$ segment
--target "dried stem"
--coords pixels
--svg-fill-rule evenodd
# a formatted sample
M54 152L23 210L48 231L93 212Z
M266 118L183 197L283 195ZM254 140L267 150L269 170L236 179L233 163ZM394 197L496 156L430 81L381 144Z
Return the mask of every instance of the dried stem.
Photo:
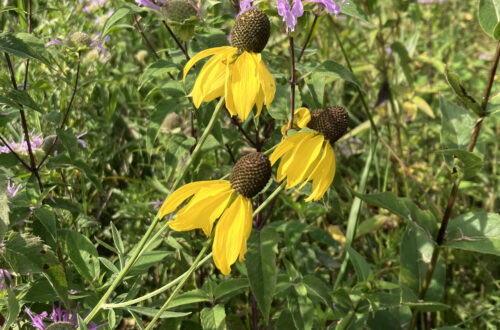
M441 224L436 241L437 246L435 246L429 266L419 294L419 299L423 300L430 284L437 262L441 245L443 244L447 226L450 221L452 209L454 205L457 196L460 183L460 179L456 179L451 190L446 209L442 219ZM500 57L500 41L497 46L495 55L489 75L481 106L482 116L478 118L472 129L470 141L467 148L468 153L474 150L486 113L487 106L493 83ZM415 327L418 315L418 311L414 309L409 329L411 330Z

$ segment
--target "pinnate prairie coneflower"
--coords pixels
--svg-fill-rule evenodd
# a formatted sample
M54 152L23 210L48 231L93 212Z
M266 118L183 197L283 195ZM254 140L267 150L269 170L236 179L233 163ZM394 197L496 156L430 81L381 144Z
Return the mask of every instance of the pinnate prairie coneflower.
M268 109L276 90L275 82L262 60L261 53L268 41L270 34L270 21L264 12L257 8L250 8L239 15L231 32L231 46L224 46L207 49L199 53L188 62L184 69L184 79L194 64L205 57L212 56L204 65L196 80L192 91L190 95L196 108L203 102L207 102L224 95L226 106L232 116L238 115L242 121L246 120L255 105L257 106L257 117L260 113L264 103Z
M285 137L271 155L270 160L273 165L281 158L276 178L280 181L286 178L287 182L286 189L291 188L303 183L298 187L299 191L307 182L312 181L312 192L306 201L315 201L321 199L333 181L336 166L333 145L346 131L349 119L346 110L342 107L336 106L321 110L316 110L310 113L304 108L299 109L294 119L294 126L301 128L307 127L313 131L299 132L293 135Z
M169 196L160 209L160 219L176 210L185 200L192 198L176 214L175 218L169 223L170 228L177 231L186 231L200 228L208 238L211 234L215 220L219 219L215 231L213 246L213 259L216 266L225 276L231 272L231 265L239 258L240 262L244 262L244 257L247 250L247 241L252 229L252 208L251 199L263 189L271 177L271 166L268 158L262 153L255 152L244 156L234 165L229 180L200 181L187 184L178 189Z

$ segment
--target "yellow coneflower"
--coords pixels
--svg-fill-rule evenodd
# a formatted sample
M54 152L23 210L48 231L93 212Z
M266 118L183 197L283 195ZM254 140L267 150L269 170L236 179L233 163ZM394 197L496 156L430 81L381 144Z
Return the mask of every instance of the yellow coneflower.
M239 258L240 262L244 262L244 257L247 250L246 244L252 228L252 209L251 198L260 192L269 180L271 173L271 166L268 158L262 153L251 153L241 158L235 165L231 173L229 181L225 180L201 181L187 184L172 193L162 206L160 210L160 219L176 210L178 206L191 197L190 201L178 211L173 221L169 222L170 228L177 231L186 231L196 229L202 229L206 236L210 236L215 221L219 219L216 226L213 247L213 259L216 266L225 276L231 272L231 265Z
M184 79L194 64L205 57L212 56L203 67L195 82L193 89L190 95L196 108L200 106L201 102L207 102L224 95L227 108L232 116L238 115L242 121L246 120L255 104L257 108L257 117L260 113L264 103L268 109L276 90L275 82L265 65L260 54L267 43L270 33L270 23L265 13L254 7L241 14L237 19L231 33L231 46L218 47L207 49L199 53L188 62L184 69Z
M334 151L332 145L345 133L348 123L348 116L346 110L341 107L331 107L324 110L315 110L310 115L308 110L304 108L298 110L294 122L298 128L308 127L314 131L300 132L284 138L271 155L270 159L272 166L278 159L282 158L278 168L277 179L280 181L286 178L287 182L286 189L294 187L301 183L299 190L308 182L312 180L312 193L305 201L320 200L333 181L336 166ZM288 124L281 129L285 136Z

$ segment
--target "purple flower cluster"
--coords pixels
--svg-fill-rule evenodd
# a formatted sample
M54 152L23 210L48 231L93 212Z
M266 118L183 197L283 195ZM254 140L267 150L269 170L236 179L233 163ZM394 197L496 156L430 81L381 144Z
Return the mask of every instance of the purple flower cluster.
M277 0L277 7L279 15L282 16L283 20L291 31L294 31L295 26L297 23L297 19L302 16L304 11L302 2L312 2L316 3L324 8L326 8L329 13L337 15L341 12L341 8L338 2L333 0L293 0L293 6L291 6L289 0ZM340 0L340 3L344 4L346 0Z
M104 56L108 56L108 52L104 47L104 43L105 43L110 40L110 37L108 36L101 40L101 33L99 33L93 37L91 42L89 46L94 47L100 51ZM45 44L45 48L53 45L64 45L64 43L59 40L55 39L56 38L49 37L50 41Z
M159 0L155 1L151 0L135 0L136 4L139 6L145 6L158 11L161 11L161 7L160 6L165 4L167 2L164 0Z
M48 325L45 325L44 319L46 319L48 315L47 310L37 315L27 308L25 308L25 311L32 320L32 326L40 330L45 330L49 325L53 324L62 323L60 322L70 323L75 326L75 330L78 328L77 309L72 313L70 318L71 311L62 308L60 302L57 309L53 304L53 309L50 315L50 318L52 322ZM106 325L108 323L105 323L98 325L91 321L88 325L88 330L95 330Z
M13 197L18 193L22 186L23 185L19 184L12 183L10 179L9 179L7 183L7 189L8 197ZM1 272L2 270L0 268L0 275L1 277Z
M27 154L28 152L28 145L26 141L24 139L24 135L23 135L20 142L16 143L12 140L10 145L9 145L12 149L18 153L23 154ZM42 145L43 141L43 139L40 134L35 134L37 135L32 136L30 140L30 144L33 149L38 148ZM9 146L0 146L0 153L9 153L10 151L8 147Z

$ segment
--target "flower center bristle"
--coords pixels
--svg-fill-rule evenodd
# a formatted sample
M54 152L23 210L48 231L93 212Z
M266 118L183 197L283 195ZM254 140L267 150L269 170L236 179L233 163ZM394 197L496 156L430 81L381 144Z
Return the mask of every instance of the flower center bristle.
M252 8L241 14L236 20L231 33L231 42L232 46L245 51L259 53L264 49L269 39L271 26L268 17L264 12L257 8Z
M83 32L73 32L69 37L69 42L70 46L75 47L87 47L91 44L92 40L89 35Z
M193 6L188 0L170 0L166 2L165 9L165 14L166 18L170 21L181 23L193 16L198 16L197 10Z
M315 110L311 112L311 119L309 123L308 122L308 127L320 133L326 137L330 142L332 144L345 134L349 123L349 118L346 109L340 106L334 106L323 110L321 109Z
M264 153L254 152L241 157L234 166L230 176L230 180L231 186L235 191L244 196L250 198L254 197L257 194L265 187L271 176L271 165L269 159Z

